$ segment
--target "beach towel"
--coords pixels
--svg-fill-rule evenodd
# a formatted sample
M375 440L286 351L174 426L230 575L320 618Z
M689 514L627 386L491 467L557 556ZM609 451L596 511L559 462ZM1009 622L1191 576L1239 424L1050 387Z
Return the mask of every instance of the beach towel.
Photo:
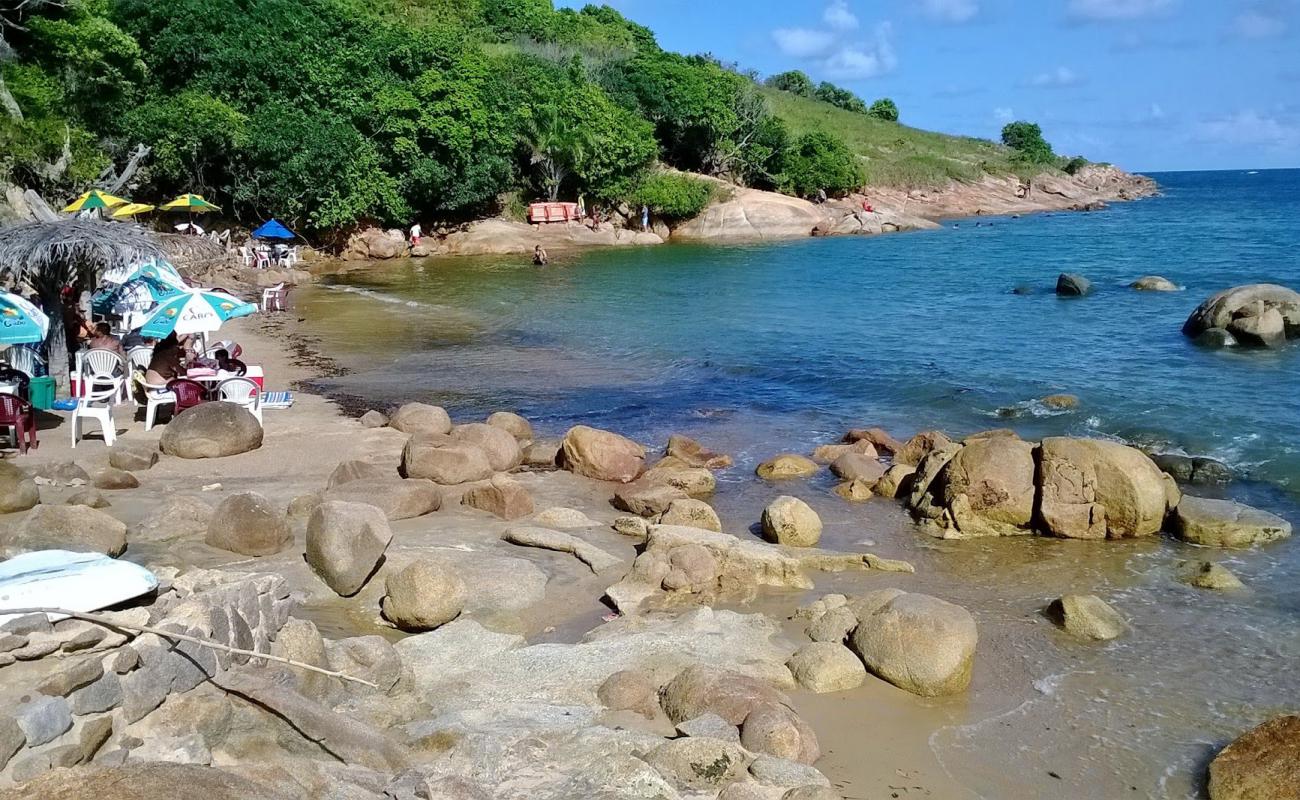
M292 392L286 391L279 391L277 392L263 392L261 400L261 406L265 409L287 409L293 406L294 400L294 396Z

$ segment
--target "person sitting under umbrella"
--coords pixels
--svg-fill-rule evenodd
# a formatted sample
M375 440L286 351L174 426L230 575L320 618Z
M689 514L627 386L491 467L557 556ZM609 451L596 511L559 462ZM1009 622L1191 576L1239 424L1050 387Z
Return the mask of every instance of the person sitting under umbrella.
M105 322L99 322L94 325L92 334L86 341L88 349L99 349L111 351L126 359L126 351L121 341L111 333L111 326Z

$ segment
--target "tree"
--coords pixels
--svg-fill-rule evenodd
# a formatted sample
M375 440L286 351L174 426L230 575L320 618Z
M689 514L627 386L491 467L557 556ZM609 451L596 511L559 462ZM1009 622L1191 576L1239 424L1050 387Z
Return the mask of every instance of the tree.
M520 35L541 41L546 37L554 11L551 0L482 0L482 17L499 39L505 42Z
M785 153L784 170L780 183L782 191L800 196L811 197L822 191L832 196L841 196L861 187L862 175L855 156L841 140L830 134L818 131L805 134Z
M152 149L151 173L155 183L173 191L190 191L227 194L230 189L230 167L246 143L247 117L224 102L199 91L187 90L177 95L151 98L128 115L125 127L133 140L146 142Z
M867 113L866 103L853 93L828 82L823 82L818 85L815 94L817 99L848 111L856 113Z
M643 177L630 198L635 205L647 207L657 217L672 222L694 218L704 210L716 194L716 187L712 182L682 173L661 172Z
M897 122L900 116L898 107L892 99L888 98L882 98L875 101L869 108L868 113L871 116L878 119L891 122Z
M773 75L767 79L766 85L772 88L792 93L800 96L812 98L815 93L813 81L803 72L798 70L793 70Z
M1049 143L1044 139L1039 125L1025 121L1015 121L1004 126L1001 136L1003 144L1015 150L1020 158L1033 163L1049 163L1055 160L1055 156Z
M528 131L529 141L532 148L531 163L540 170L542 184L551 203L558 200L561 186L572 171L575 163L589 145L580 123L570 117L559 104L547 103L534 109Z

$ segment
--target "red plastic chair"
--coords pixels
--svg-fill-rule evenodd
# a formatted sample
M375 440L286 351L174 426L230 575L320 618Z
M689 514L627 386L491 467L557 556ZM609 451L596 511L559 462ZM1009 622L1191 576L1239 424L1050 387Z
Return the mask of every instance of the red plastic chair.
M188 379L178 378L167 382L167 389L175 395L176 399L174 413L178 414L183 410L200 405L206 401L207 389L202 383Z
M26 401L11 393L0 393L0 427L9 426L14 427L16 444L22 454L26 454L30 448L38 448L37 429L33 407Z

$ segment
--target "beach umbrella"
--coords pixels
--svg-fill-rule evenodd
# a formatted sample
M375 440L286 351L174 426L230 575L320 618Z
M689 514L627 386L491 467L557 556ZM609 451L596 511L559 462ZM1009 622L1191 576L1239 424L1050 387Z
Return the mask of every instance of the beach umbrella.
M169 262L160 258L133 264L122 264L105 271L102 277L103 283L121 284L144 277L151 278L159 282L184 290L188 286L177 269Z
M151 312L141 326L141 336L162 339L174 331L177 335L215 332L227 320L252 314L258 310L256 306L220 291L197 289L188 289L165 300Z
M152 205L139 203L128 203L113 210L111 217L118 219L122 219L132 217L136 215L153 211L156 207Z
M42 342L48 333L49 327L49 318L43 311L21 296L10 292L0 292L0 344L12 345Z
M251 237L261 239L284 239L289 240L295 238L295 234L276 219L271 219L252 232Z
M152 275L141 275L119 285L107 286L94 294L92 298L92 310L99 314L124 314L128 312L142 312L151 310L165 300L187 290L184 286L178 286Z
M97 209L104 210L128 204L127 200L96 190L91 190L83 194L70 204L64 208L64 212L74 213L90 209Z
M220 207L209 202L200 195L194 194L184 194L161 206L163 210L180 211L187 211L191 213L205 213L209 211L219 211Z

